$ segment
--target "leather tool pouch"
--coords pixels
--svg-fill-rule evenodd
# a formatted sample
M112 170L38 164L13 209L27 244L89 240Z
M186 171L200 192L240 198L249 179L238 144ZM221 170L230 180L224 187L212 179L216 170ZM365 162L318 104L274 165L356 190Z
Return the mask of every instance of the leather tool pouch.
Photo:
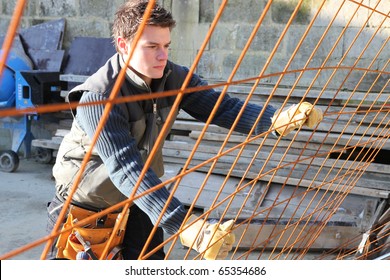
M63 226L63 229L67 229L71 228L71 230L60 234L56 244L57 250L57 258L62 258L74 260L79 259L81 255L85 256L90 246L91 251L96 258L100 259L112 233L115 236L109 246L108 255L103 257L106 259L121 259L120 249L124 236L128 216L128 212L122 220L118 232L114 233L113 232L115 224L119 221L119 215L122 213L111 213L93 220L82 226L73 226L78 222L96 213L96 212L84 209L77 206L71 205L66 221ZM87 259L92 259L90 253ZM79 240L81 236L82 241ZM83 241L86 243L83 245ZM86 259L85 257L80 259Z

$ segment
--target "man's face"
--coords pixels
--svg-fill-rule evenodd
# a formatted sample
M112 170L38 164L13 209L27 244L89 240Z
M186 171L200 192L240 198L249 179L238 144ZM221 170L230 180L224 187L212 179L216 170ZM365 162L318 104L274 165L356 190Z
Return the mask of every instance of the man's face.
M170 29L147 25L144 30L134 50L134 52L130 61L130 66L146 83L150 84L151 80L154 79L161 78L168 59L168 52L171 40L170 35ZM122 51L125 62L126 61L130 52L130 48L133 46L126 42L126 49Z

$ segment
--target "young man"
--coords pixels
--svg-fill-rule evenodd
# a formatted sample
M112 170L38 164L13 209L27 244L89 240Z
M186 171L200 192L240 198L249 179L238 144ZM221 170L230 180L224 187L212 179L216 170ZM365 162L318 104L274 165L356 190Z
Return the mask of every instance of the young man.
M104 209L124 200L130 195L138 179L146 159L174 103L175 96L156 99L115 105L98 139L85 173L72 199L72 204L88 209L98 210ZM81 85L72 90L69 94L81 95L80 103L100 101L107 99L111 92L119 72L124 67L132 49L134 53L126 70L126 78L120 89L119 96L126 96L179 89L182 85L189 70L168 60L168 52L171 41L170 33L175 24L171 14L159 5L155 5L149 20L136 46L133 41L149 1L128 1L117 11L113 26L113 32L117 53L108 60L106 64ZM78 107L70 133L64 139L59 150L53 172L56 182L56 195L49 207L49 217L48 230L51 231L71 187L103 113L104 105ZM131 207L123 243L123 255L125 259L137 259L170 194L167 189L163 188L135 200ZM205 259L225 258L234 241L232 234L226 234L232 225L216 227L200 220L180 235L182 244L201 252L207 247L210 240L210 227L215 236L225 236L218 244L206 251ZM179 108L201 121L206 121L219 96L213 89L184 95ZM154 236L149 248L153 248L163 242L163 231L169 234L175 234L182 224L194 220L193 215L185 222L186 211L182 204L174 197L163 215L158 231ZM223 127L230 128L243 105L243 101L226 96L213 119L213 123ZM262 118L256 129L256 134L269 130L274 122L282 133L296 111L282 112L279 117L275 115L276 110L269 105L265 110ZM161 183L160 178L163 174L163 162L160 149L137 190L139 194ZM263 107L249 103L235 130L248 134ZM301 113L301 120L289 125L287 129L293 129L307 122L316 123L321 117L316 109L307 104L308 109ZM207 84L198 76L193 74L189 87L196 87ZM149 259L163 259L165 255L162 248ZM202 227L205 234L197 235Z

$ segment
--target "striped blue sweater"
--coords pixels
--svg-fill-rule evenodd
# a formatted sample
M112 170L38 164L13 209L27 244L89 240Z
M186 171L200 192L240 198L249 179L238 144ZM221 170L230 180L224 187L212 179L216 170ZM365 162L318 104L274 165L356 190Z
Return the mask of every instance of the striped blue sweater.
M100 156L108 170L110 178L116 187L126 196L130 195L140 175L144 164L135 140L130 133L129 121L118 106L114 106L106 124L97 141L96 148ZM220 94L213 89L185 94L179 108L202 122L207 120ZM165 205L170 194L166 188L162 188L134 201L134 203L150 217L151 221L155 224ZM225 128L230 128L243 105L243 101L226 95L223 100L212 123ZM78 106L76 120L84 131L92 138L95 132L104 110L104 105L98 106ZM173 234L178 230L183 221L186 214L186 210L179 200L175 198L170 203L167 210L163 215L160 225L168 234ZM168 78L164 83L158 85L159 90L169 90L180 88L188 72L188 68L171 63L166 66L171 70ZM260 105L248 104L235 130L242 133L248 133L253 126L255 121L262 109ZM150 168L139 186L137 195L162 182ZM268 130L271 125L271 118L274 114L275 110L272 106L268 106L265 110L262 118L255 131L258 134ZM129 69L126 81L127 85L140 92L147 90L153 91L138 78ZM80 103L99 101L107 98L107 94L101 94L89 89L89 91L84 91ZM208 84L197 75L193 75L189 87L195 87ZM89 82L100 79L105 79L101 72L90 77ZM119 72L116 68L114 72Z

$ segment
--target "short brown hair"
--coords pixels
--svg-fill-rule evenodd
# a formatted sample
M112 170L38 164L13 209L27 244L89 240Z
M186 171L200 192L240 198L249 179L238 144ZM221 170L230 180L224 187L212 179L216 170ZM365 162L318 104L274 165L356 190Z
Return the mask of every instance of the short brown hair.
M127 40L131 41L134 37L142 21L142 19L149 1L143 0L129 0L120 7L117 11L114 19L112 31L115 44L116 46L116 40L118 37L122 37ZM148 20L147 24L162 27L167 27L171 29L175 26L176 23L172 16L172 14L157 3L156 2L151 12L150 18Z

